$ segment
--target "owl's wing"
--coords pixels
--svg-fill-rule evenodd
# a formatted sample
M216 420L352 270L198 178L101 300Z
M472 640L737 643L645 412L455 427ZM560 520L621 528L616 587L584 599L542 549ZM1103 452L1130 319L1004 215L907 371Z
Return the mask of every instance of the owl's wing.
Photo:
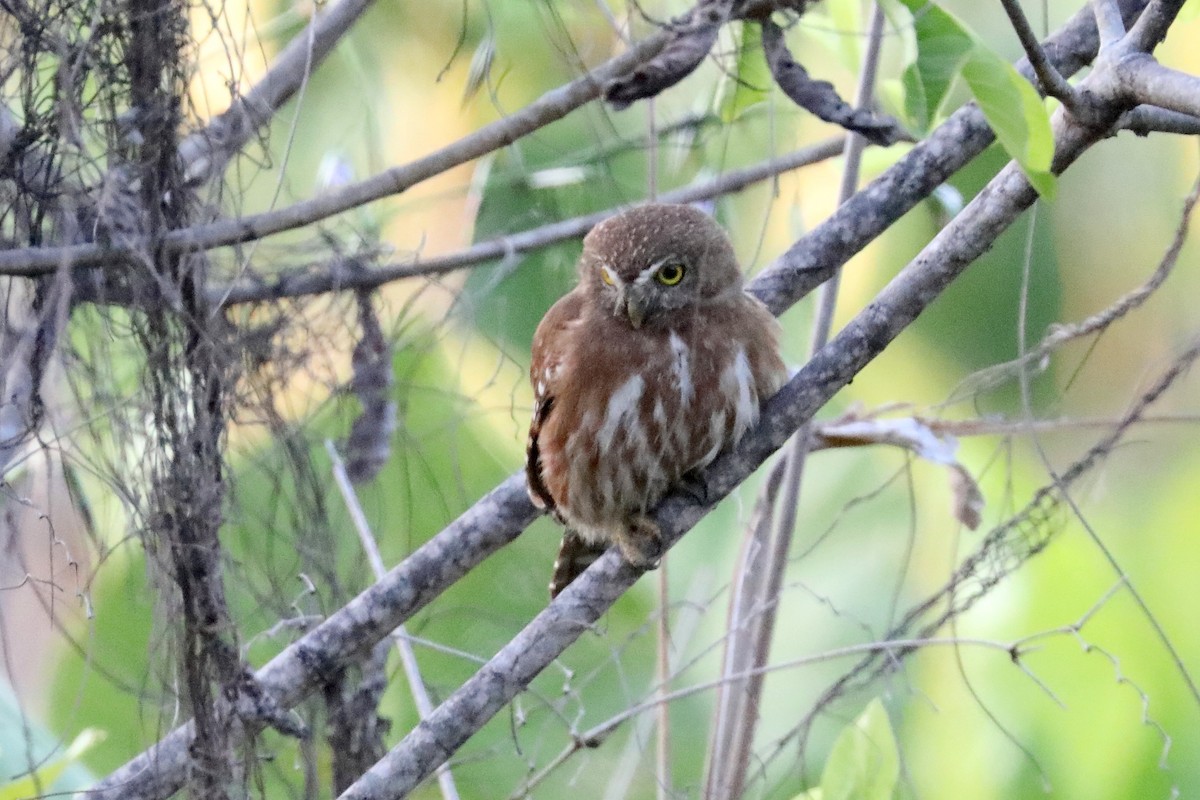
M539 439L543 426L553 411L556 392L561 382L563 362L567 355L568 330L577 322L583 309L583 295L576 291L561 298L546 314L539 325L533 338L530 377L534 390L534 406L527 445L526 474L530 498L536 506L553 513L556 505L544 481Z

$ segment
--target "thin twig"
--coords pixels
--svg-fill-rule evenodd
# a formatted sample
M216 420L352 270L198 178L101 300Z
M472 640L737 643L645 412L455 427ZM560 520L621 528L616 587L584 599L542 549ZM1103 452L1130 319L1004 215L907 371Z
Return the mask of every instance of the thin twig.
M771 540L763 566L766 577L759 596L734 600L738 606L756 615L744 622L750 626L749 647L730 662L738 672L762 668L768 662L779 599L791 547L810 428L805 424L795 435L784 456L786 464ZM756 673L746 679L744 685L732 682L726 690L738 698L727 721L730 732L721 736L722 744L729 744L709 763L716 769L707 782L709 797L740 797L743 792L757 725L763 682L762 673ZM874 3L855 101L856 108L865 108L871 104L883 33L884 15L880 3ZM813 354L825 346L829 338L839 285L840 270L836 270L822 287L811 348ZM845 162L838 200L840 205L845 204L856 190L865 140L859 135L851 135L846 139ZM734 620L740 628L743 620ZM740 641L736 636L729 643Z
M246 280L230 285L213 287L209 293L227 306L309 296L334 291L373 289L390 282L417 277L429 277L538 249L584 235L596 224L615 213L615 208L576 217L478 243L456 253L371 268L355 267L347 260L337 261L318 272L305 268L284 272L270 278L268 282ZM711 180L663 193L658 201L668 203L690 203L734 193L756 183L796 169L833 158L842 152L844 137L838 136L746 168L731 171Z
M1131 429L1144 418L1146 412L1200 356L1200 338L1189 349L1171 364L1107 433L1049 484L1039 489L1025 507L989 532L980 545L962 562L944 585L911 607L905 615L885 636L885 640L909 635L918 622L936 608L935 617L920 627L918 636L931 636L948 621L967 612L994 587L1049 545L1056 532L1049 522L1054 512L1063 503L1060 490L1072 489L1079 480L1105 461ZM776 741L774 751L763 759L764 768L796 738L803 740L816 717L838 696L875 678L898 663L897 659L881 664L873 653L840 677L828 688L794 728ZM902 650L900 658L909 654Z
M1078 106L1078 99L1074 89L1050 62L1022 9L1019 0L1001 0L1002 5L1018 38L1044 93L1058 99L1071 108Z
M332 473L376 580L381 581L387 573L375 537L353 486L346 471L345 465L332 441L327 439L324 445L331 460ZM390 633L402 664L419 717L423 720L434 710L404 624L400 624ZM437 767L437 779L444 800L458 800L459 796L448 762Z
M1152 629L1183 679L1194 701L1200 707L1200 689L1170 637L1112 551L1095 530L1076 502L1071 489L1064 482L1063 477L1054 466L1037 433L1030 437L1039 458L1053 481L1059 497L1079 523L1094 546L1101 554L1121 581L1125 583L1127 591ZM1200 194L1200 178L1198 178L1187 201L1173 241L1156 274L1169 272L1169 265L1173 265L1187 235L1191 212ZM1164 375L1148 395L1158 396L1200 356L1200 338L1193 344ZM1028 288L1031 257L1027 254L1022 283L1021 306L1018 318L1018 354L1024 356L1026 349L1025 333L1027 316ZM1019 386L1023 411L1027 419L1033 419L1031 380L1030 371L1022 370L1019 376ZM1152 289L1147 289L1136 302L1142 302ZM1030 237L1031 251L1033 231L1031 222Z
M235 96L228 110L216 116L202 129L186 137L179 145L179 154L189 182L196 183L217 177L225 163L268 123L276 112L299 88L375 0L341 0L326 7L316 4L310 24L286 45L263 76L244 96Z
M1200 177L1198 177L1184 203L1179 223L1172 240L1155 270L1144 283L1123 295L1103 310L1075 323L1053 325L1038 344L1014 360L978 371L960 383L951 394L952 401L1000 385L1025 372L1032 366L1045 364L1050 355L1065 344L1083 337L1100 333L1145 303L1163 284L1173 271L1188 235L1192 213L1200 197Z
M657 626L656 674L658 686L656 715L657 719L656 779L656 793L658 800L668 800L672 793L671 786L669 687L672 676L670 654L671 635L669 622L670 600L667 557L665 553L660 564L658 577L659 611Z
M199 251L246 242L308 225L381 198L399 194L419 183L486 154L563 117L598 96L602 82L655 54L664 44L665 36L655 33L624 52L573 81L544 94L530 105L422 158L320 196L268 212L170 231L160 241L164 253ZM135 256L136 249L108 247L97 243L75 246L32 248L0 252L0 274L32 276L46 273L63 265L78 267L103 265ZM138 242L142 246L156 243Z
M813 655L800 657L732 674L679 689L627 708L580 734L573 736L571 742L545 766L530 778L509 799L529 796L527 792L542 782L578 751L598 747L626 722L654 708L660 701L672 702L724 687L730 682L740 682L755 676L761 676L841 659L865 653L873 655L894 653L907 650L946 646L967 646L1003 651L1009 661L1017 645L979 638L929 638L893 640L844 646ZM1069 635L1073 631L1068 627L1042 632L1043 637L1054 635Z

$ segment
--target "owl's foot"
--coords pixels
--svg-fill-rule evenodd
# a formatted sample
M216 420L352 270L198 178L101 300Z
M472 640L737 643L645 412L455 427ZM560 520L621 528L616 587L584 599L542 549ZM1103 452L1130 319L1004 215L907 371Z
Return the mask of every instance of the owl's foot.
M629 518L627 527L620 530L615 540L624 559L640 569L653 569L657 566L661 558L663 547L660 529L656 522L647 515L637 514Z
M689 472L682 476L676 483L673 488L693 501L698 505L703 506L713 505L715 503L710 498L710 494L707 482L699 472Z

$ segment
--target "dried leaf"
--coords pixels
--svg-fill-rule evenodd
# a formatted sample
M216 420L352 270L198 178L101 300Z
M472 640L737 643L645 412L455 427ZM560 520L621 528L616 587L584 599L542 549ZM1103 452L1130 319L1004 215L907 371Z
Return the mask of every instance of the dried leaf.
M950 468L950 483L954 498L953 509L954 516L971 530L977 529L981 520L981 513L985 503L983 495L977 483L967 470L960 463L954 463Z
M763 48L774 79L787 96L800 106L823 120L859 134L872 143L886 146L899 141L912 141L911 135L895 120L885 115L879 115L865 109L855 109L843 100L829 82L812 80L804 67L795 61L786 46L782 29L767 18L761 21Z
M901 447L928 461L947 467L954 497L953 512L955 518L974 531L980 523L982 510L985 504L984 496L974 478L957 459L958 439L947 433L937 431L921 418L911 417L891 419L860 418L854 415L819 427L814 433L814 447L840 447L885 444Z
M661 52L626 76L612 80L604 87L604 97L616 110L622 110L637 100L655 96L693 72L709 53L716 42L721 27L728 19L732 4L731 0L704 0L695 9L671 23L672 39Z

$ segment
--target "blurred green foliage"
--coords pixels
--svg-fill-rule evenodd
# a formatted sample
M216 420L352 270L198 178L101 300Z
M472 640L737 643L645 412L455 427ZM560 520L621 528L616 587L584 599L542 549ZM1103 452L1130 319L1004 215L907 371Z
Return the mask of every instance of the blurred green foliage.
M1112 800L1200 794L1200 710L1142 612L1120 591L1096 608L1118 579L1078 521L1069 520L1055 544L942 634L1006 641L1055 630L1018 664L993 650L934 648L911 657L901 670L828 708L799 755L792 734L821 692L851 664L843 660L781 671L768 677L754 778L762 797L790 797L821 784L849 746L839 735L869 701L869 731L895 730L900 797L988 799L1039 796ZM1016 381L969 394L951 407L938 407L971 372L1017 357L1018 325L1034 343L1051 323L1091 314L1146 278L1165 246L1196 159L1195 147L1172 140L1119 138L1100 147L1062 179L1056 200L1014 226L821 416L861 404L909 403L921 414L1112 418L1195 332L1196 248L1190 245L1167 289L1108 335L1067 347L1032 383L1029 410ZM534 99L617 48L600 8L590 3L379 4L279 117L265 145L270 161L247 159L230 174L246 211L307 197L327 153L342 153L359 177L422 154ZM399 422L388 467L360 495L387 563L396 563L521 464L528 343L542 311L573 284L577 241L478 267L417 297L404 285L381 303L397 336L395 366ZM806 476L796 548L773 655L779 661L878 638L907 607L941 585L981 535L956 529L943 469L876 448L814 455ZM268 405L289 413L241 425L231 438L227 582L247 659L259 667L295 636L300 620L328 614L369 582L364 558L330 477L323 440L344 438L358 403L331 378L271 387ZM326 227L345 248L446 249L646 197L645 107L614 114L593 105L461 172ZM165 579L128 540L101 563L90 592L94 618L72 630L78 648L63 648L50 701L50 728L66 740L88 727L108 733L83 759L95 774L107 773L176 724L168 619L153 599ZM655 603L652 576L624 599L455 758L455 774L464 798L507 797L585 730L653 694ZM1193 672L1200 668L1192 610L1200 605L1200 550L1193 488L1200 479L1196 425L1147 425L1078 491L1077 501ZM721 39L721 56L656 102L658 190L764 158L830 133L769 90L749 26ZM558 530L544 519L411 620L408 632L440 646L416 649L435 701L444 698L542 608ZM752 480L686 538L669 559L675 688L711 680L718 666L732 569L758 485ZM716 204L746 264L764 264L820 219L836 190L837 172L823 167ZM986 490L985 527L1000 522L1050 477L1042 455L1061 470L1105 429L1066 428L1029 437L971 437L961 455ZM642 716L595 749L584 750L532 789L532 797L654 797L653 732ZM940 230L945 211L931 202L915 209L847 266L838 319L854 314ZM792 31L804 66L849 94L861 30L836 27L863 15L855 2L828 0ZM713 693L704 691L672 705L673 779L682 796L698 796ZM894 30L885 45L885 77L902 75L909 120L934 122L943 97L952 109L966 93L946 71L919 76L909 70ZM266 733L255 747L266 797L297 796L304 779L296 744ZM995 8L963 1L943 3L1005 60L1017 56L1011 32ZM381 713L393 723L390 745L416 722L415 711L394 658ZM343 320L301 342L318 359L344 364L353 327ZM967 202L1008 159L997 145L951 181ZM272 240L252 255L258 266L303 255L315 234L308 230ZM797 360L807 347L807 308L785 316L788 353ZM1163 403L1163 411L1195 409L1194 379ZM963 59L962 41L951 36L945 55L924 47L920 61ZM1053 2L1048 24L1056 24L1080 3ZM299 712L319 729L320 704L309 700ZM97 329L77 318L80 352ZM111 384L131 389L123 355ZM328 752L320 746L320 785L328 786ZM685 7L674 1L649 10L664 18ZM1195 39L1195 22L1172 36Z

